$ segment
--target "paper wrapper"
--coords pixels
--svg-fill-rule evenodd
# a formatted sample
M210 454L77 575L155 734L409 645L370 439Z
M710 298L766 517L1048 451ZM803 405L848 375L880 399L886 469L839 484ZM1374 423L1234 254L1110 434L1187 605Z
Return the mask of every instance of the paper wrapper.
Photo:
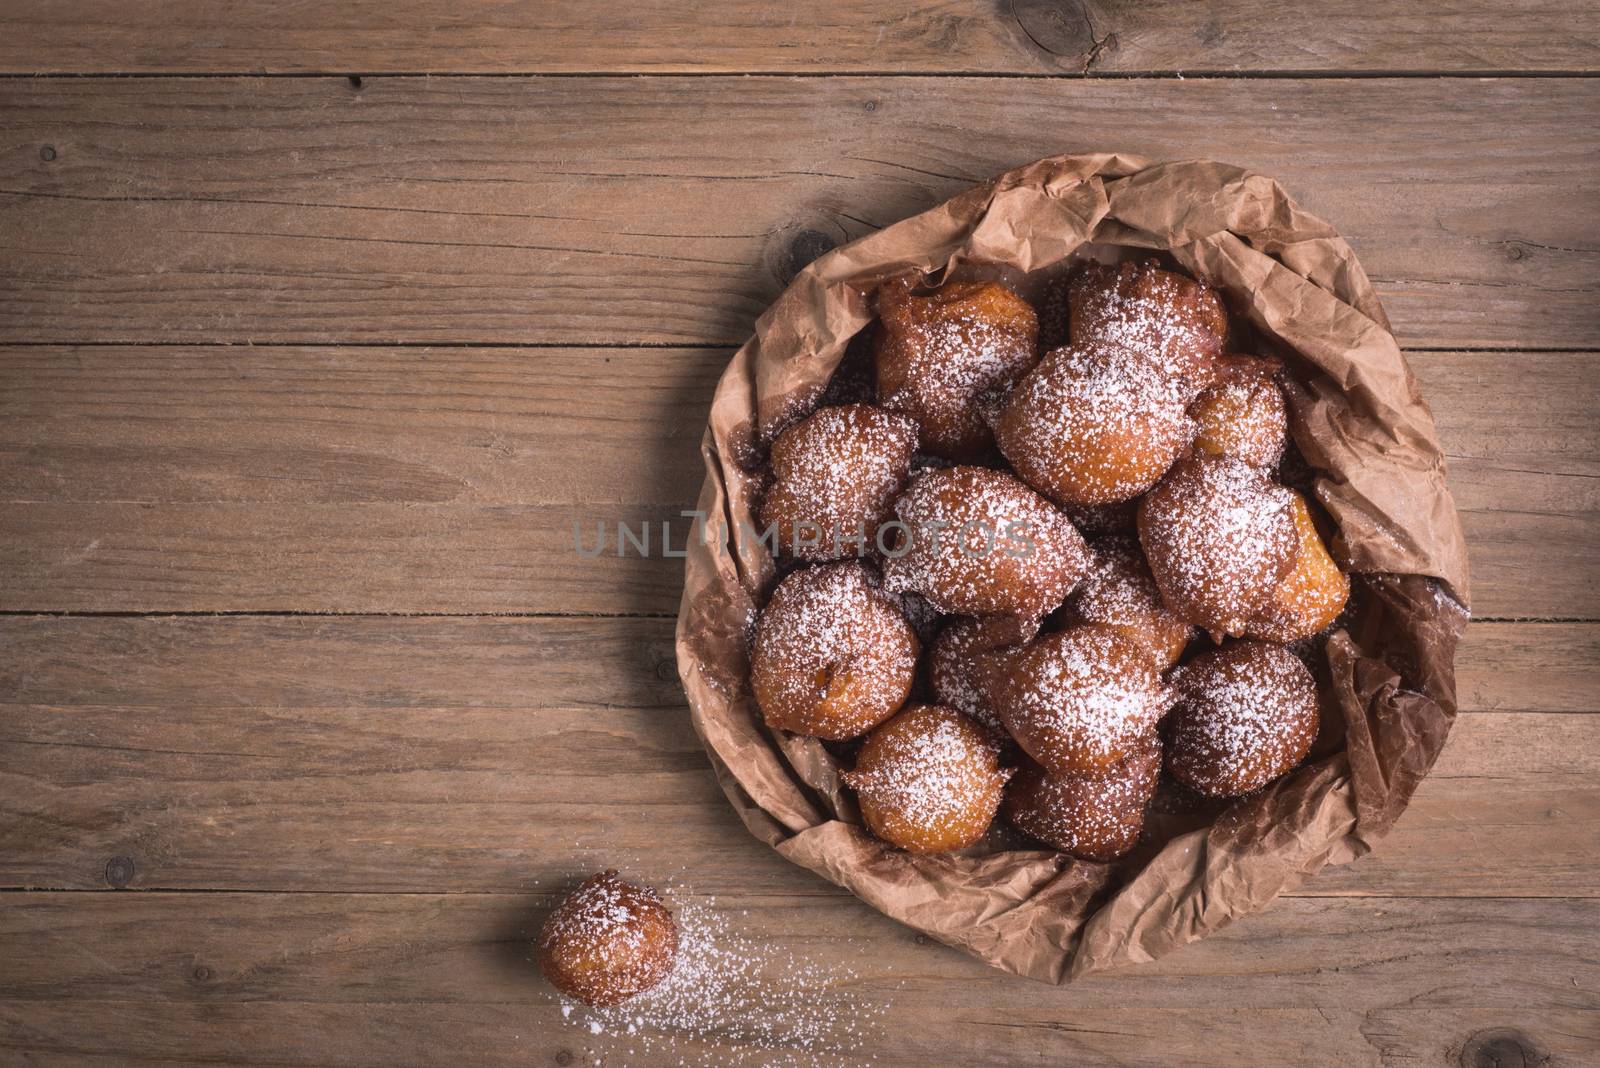
M1009 172L928 211L825 255L799 274L763 316L718 383L702 450L708 473L699 504L704 524L689 544L676 654L696 727L731 803L757 838L902 922L1008 971L1058 984L1096 970L1153 959L1262 907L1324 866L1356 860L1387 832L1438 755L1456 714L1452 655L1467 612L1466 554L1435 428L1366 275L1348 245L1330 226L1299 208L1274 180L1208 161L1153 164L1120 154L1052 157ZM1261 792L1205 815L1152 820L1151 843L1114 865L1080 861L992 833L987 843L959 855L913 856L870 837L837 779L837 761L820 743L768 730L747 685L750 628L774 578L774 563L751 531L761 451L779 429L815 405L850 341L871 319L870 296L880 281L911 268L938 279L973 270L995 272L1034 294L1061 274L1074 254L1110 258L1157 250L1225 292L1232 313L1293 364L1292 436L1318 476L1314 492L1338 526L1332 549L1356 580L1354 606L1322 652L1325 736L1306 764Z

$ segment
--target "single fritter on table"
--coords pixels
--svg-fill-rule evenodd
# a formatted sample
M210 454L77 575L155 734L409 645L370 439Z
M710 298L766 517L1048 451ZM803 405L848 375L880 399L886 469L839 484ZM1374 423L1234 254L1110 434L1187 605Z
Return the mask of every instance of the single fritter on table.
M559 904L544 924L537 941L537 962L544 975L561 993L594 1006L611 1006L653 988L671 972L678 945L678 930L674 918L655 890L623 881L614 869L591 876Z

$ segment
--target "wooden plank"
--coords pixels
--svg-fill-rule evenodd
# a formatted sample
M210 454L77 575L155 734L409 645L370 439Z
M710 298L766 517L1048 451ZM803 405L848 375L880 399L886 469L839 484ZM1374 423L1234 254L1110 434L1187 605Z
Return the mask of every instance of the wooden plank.
M784 884L799 892L832 893L747 836L715 785L675 684L669 621L267 617L221 619L9 617L0 622L0 704L4 710L0 774L0 886L58 888L142 887L378 891L524 891L574 868L644 864L718 894ZM1475 624L1461 658L1468 707L1438 767L1383 848L1354 865L1324 872L1305 889L1319 895L1592 895L1599 882L1600 715L1594 685L1600 626Z
M1402 343L1414 347L1594 348L1600 203L1589 176L1600 169L1600 143L1574 135L1600 107L1600 83L1585 79L1114 80L697 78L369 79L358 89L342 79L9 80L0 86L8 133L0 180L0 341L738 343L793 270L798 249L853 238L923 209L1004 168L1055 152L1100 150L1227 159L1275 176L1352 240L1384 298Z
M1541 353L1513 356L1495 353L1411 353L1408 358L1436 420L1448 463L1448 480L1466 531L1473 577L1473 608L1481 617L1600 617L1600 563L1592 549L1600 538L1600 433L1592 414L1600 407L1600 354Z
M1166 1065L1185 1063L1260 1065L1299 1064L1313 1048L1319 1063L1508 1063L1457 1058L1474 1037L1491 1028L1560 1064L1578 1064L1600 1044L1599 903L1592 900L1288 900L1160 961L1081 982L1066 992L998 973L952 950L923 942L858 901L778 894L708 900L681 886L673 901L724 916L733 935L765 948L748 986L752 992L788 989L784 973L810 967L816 1005L843 1003L854 1009L821 1026L820 1045L849 1053L848 1063ZM241 1064L420 1064L443 1048L470 1064L838 1064L847 1058L740 1037L736 1010L710 1041L588 1033L579 1014L567 1021L529 962L527 942L554 895L41 894L8 895L0 905L0 1047L30 1063L159 1063L180 1058Z
M1235 0L1197 5L1165 0L1129 6L1098 0L1006 0L991 4L881 0L826 0L775 10L753 0L717 0L688 7L668 0L642 0L614 10L568 0L513 5L463 0L444 9L426 0L354 0L308 20L300 9L251 0L216 6L192 0L80 0L68 6L46 0L12 0L0 48L0 71L25 73L396 72L782 72L1059 73L1155 71L1438 71L1461 72L1593 70L1600 64L1600 24L1591 5L1562 0L1518 4L1515 17L1487 0L1453 4L1423 0L1365 8L1347 3L1265 9Z
M1054 1065L1065 1059L1084 1068L1169 1068L1176 1064L1276 1067L1326 1055L1337 1064L1467 1064L1489 1068L1520 1064L1581 1068L1592 1061L1595 1040L1593 1011L1538 1004L1516 1008L1375 1008L1353 1018L1337 1006L1267 1010L1219 1005L1197 981L1188 1008L1116 1010L1077 1014L1074 992L1054 991L1055 1002L1008 1024L1006 999L997 995L993 1006L968 1006L965 989L922 998L902 1037L873 1032L874 1064L915 1068L956 1056L979 1068ZM850 1064L843 1054L686 1040L645 1050L640 1040L589 1036L560 1022L552 1005L314 1005L234 1002L171 1005L68 1001L0 1003L0 1049L16 1050L30 1068L78 1068L89 1065L177 1068L195 1063L304 1068L424 1068L444 1063L523 1068L529 1064L628 1066L632 1068ZM1507 1029L1507 1019L1527 1027Z
M726 349L445 349L0 347L0 610L675 613L682 561L661 556L660 522L675 521L671 544L681 550L702 477L698 446L714 382L730 355ZM1439 423L1474 556L1477 612L1492 617L1593 618L1600 615L1600 564L1594 557L1600 464L1600 354L1453 352L1415 354L1412 359ZM617 555L619 520L635 531L651 523L653 558ZM607 552L588 558L574 551L574 523L592 550L595 522L607 524Z

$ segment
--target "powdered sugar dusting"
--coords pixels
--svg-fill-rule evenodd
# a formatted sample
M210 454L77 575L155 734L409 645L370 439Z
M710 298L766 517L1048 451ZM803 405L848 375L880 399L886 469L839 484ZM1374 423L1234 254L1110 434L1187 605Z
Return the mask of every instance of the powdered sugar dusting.
M1142 502L1139 531L1149 565L1167 603L1189 620L1215 633L1236 634L1266 603L1292 565L1296 539L1291 492L1273 482L1259 470L1238 460L1194 457L1178 465Z
M881 301L883 318L877 357L878 401L886 408L912 416L920 426L925 449L957 459L976 459L993 441L982 413L984 397L1004 391L1036 361L1037 318L1029 305L1004 287L991 284L955 284L929 298L905 295L903 284L887 288Z
M1126 500L1146 491L1182 452L1192 438L1193 424L1185 412L1187 397L1183 382L1162 371L1150 358L1126 346L1097 341L1093 346L1055 349L1019 383L1006 402L996 429L999 447L1023 479L1063 505L1105 504Z
M915 590L944 612L977 615L1011 614L1041 616L1057 606L1087 568L1090 553L1082 537L1066 517L1013 476L983 468L959 467L920 472L895 504L896 517L909 532L901 550L885 562L885 583L892 590Z
M940 851L972 844L988 827L1001 800L1001 787L1009 775L998 767L998 750L981 729L955 711L935 706L922 706L905 711L874 734L863 749L855 770L846 776L846 783L856 790L873 830L906 848Z
M1191 626L1168 609L1135 541L1127 538L1107 538L1095 543L1096 563L1068 600L1077 620L1111 626L1151 649L1158 670L1164 670L1176 660L1192 633Z
M1224 358L1224 379L1203 392L1189 409L1197 425L1195 446L1213 456L1230 456L1259 467L1274 468L1281 460L1287 442L1287 410L1284 395L1272 375L1273 362L1243 355Z
M592 1002L612 1003L633 995L659 981L670 966L677 937L670 916L653 890L624 882L613 870L592 876L557 906L541 931L538 944L541 965L553 983Z
M786 430L774 445L771 458L775 481L762 506L762 524L777 526L779 550L807 560L832 559L869 552L879 524L889 515L894 499L906 481L917 442L916 426L909 418L863 404L821 409Z
M1038 621L996 616L957 619L948 623L933 642L929 657L929 681L938 702L969 715L990 730L1003 730L994 702L995 691L1010 652L1014 652L1038 631Z
M1022 770L1008 792L1005 811L1017 829L1052 846L1085 859L1108 861L1134 847L1142 830L1146 808L1155 790L1159 775L1161 749L1158 739L1152 736L1102 776L1053 776L1035 765Z
M752 660L752 685L767 721L775 727L832 738L854 737L882 721L903 703L914 678L918 645L908 622L885 593L873 587L863 564L822 565L794 572L782 581L760 617ZM849 687L842 701L837 687Z
M1034 759L1058 774L1087 773L1110 767L1150 731L1169 705L1171 696L1140 648L1112 630L1096 625L1080 625L1039 639L1016 657L1012 665L1012 680L1001 697L1001 717L1008 730Z
M1256 789L1289 770L1303 758L1317 732L1318 710L1315 681L1300 660L1281 646L1252 641L1239 642L1207 654L1182 668L1175 679L1181 700L1173 715L1170 760L1174 774L1197 790L1212 796L1230 796Z
M1226 330L1226 313L1216 292L1201 282L1160 268L1153 260L1114 266L1091 264L1069 282L1070 335L1075 345L1099 341L1131 349L1155 361L1168 376L1185 382L1191 398L1212 381L1212 362L1221 351Z
M848 988L858 976L841 964L822 965L743 934L711 904L683 904L676 911L680 930L679 949L673 970L657 987L620 1005L598 1009L564 1000L561 1019L598 1042L589 1051L590 1064L626 1066L648 1055L653 1062L710 1068L725 1065L771 1068L832 1068L859 1063L860 1052L889 1006L868 1001Z

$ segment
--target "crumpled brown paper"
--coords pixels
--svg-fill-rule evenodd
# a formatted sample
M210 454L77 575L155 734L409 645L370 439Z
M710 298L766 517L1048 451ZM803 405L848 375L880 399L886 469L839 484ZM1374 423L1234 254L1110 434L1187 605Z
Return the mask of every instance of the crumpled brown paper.
M1394 822L1441 749L1456 712L1452 655L1466 618L1467 558L1435 428L1366 275L1346 242L1327 224L1300 209L1272 179L1211 161L1154 164L1119 154L1052 157L1006 173L939 206L825 255L799 274L764 315L719 382L702 448L708 474L699 503L704 528L690 541L677 635L678 661L693 717L725 792L756 837L907 925L1009 971L1058 984L1103 968L1154 959L1265 905L1325 865L1346 863L1367 852ZM1279 352L1299 354L1291 432L1319 476L1315 493L1338 525L1334 551L1358 577L1354 613L1325 646L1324 716L1335 732L1298 771L1213 816L1168 828L1168 836L1115 864L1096 864L1005 841L1003 833L962 855L912 856L870 837L838 783L836 762L815 740L774 735L763 723L747 685L748 632L775 568L757 540L733 536L752 521L760 450L782 426L814 405L853 336L870 322L869 298L880 281L910 268L943 278L972 264L997 265L1026 288L1090 245L1100 258L1157 249L1226 292L1231 310Z

